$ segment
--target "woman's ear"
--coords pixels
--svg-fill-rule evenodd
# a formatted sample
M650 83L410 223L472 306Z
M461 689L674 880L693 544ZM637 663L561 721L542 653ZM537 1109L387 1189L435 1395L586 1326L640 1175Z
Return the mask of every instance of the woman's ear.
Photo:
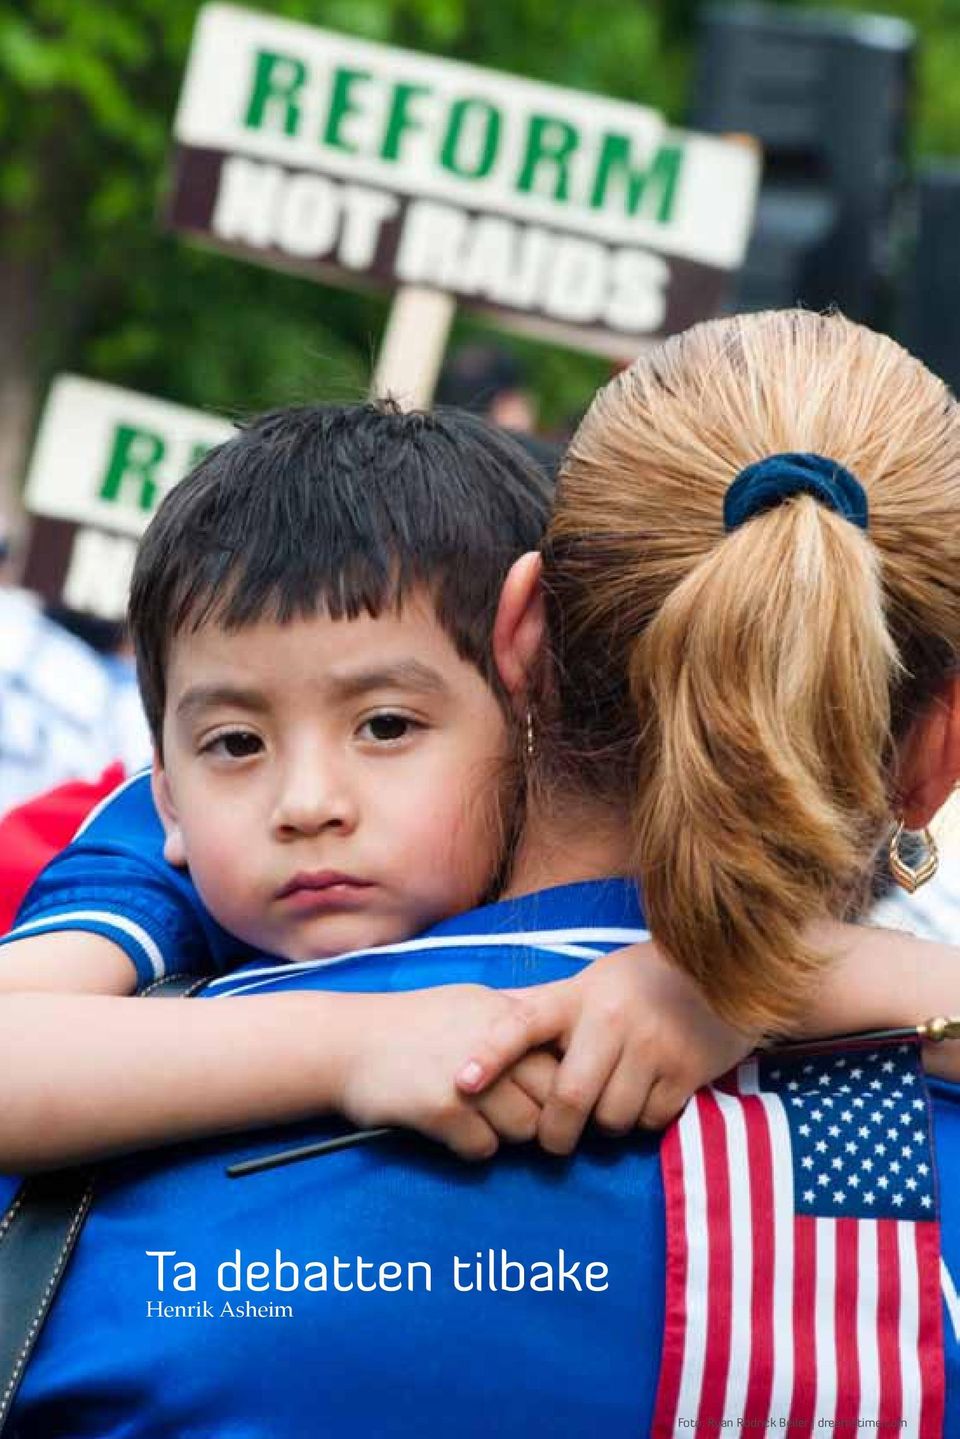
M960 674L950 678L927 708L914 722L901 746L898 767L898 787L905 828L918 830L925 827L944 803L960 777Z
M541 581L542 561L540 553L527 552L514 562L502 586L492 636L493 658L502 682L511 699L519 705L526 695L534 667L543 647L546 623Z
M171 866L178 868L187 868L187 857L182 832L179 825L167 775L159 755L155 752L152 766L151 787L154 802L164 830L165 836L163 851L164 857Z

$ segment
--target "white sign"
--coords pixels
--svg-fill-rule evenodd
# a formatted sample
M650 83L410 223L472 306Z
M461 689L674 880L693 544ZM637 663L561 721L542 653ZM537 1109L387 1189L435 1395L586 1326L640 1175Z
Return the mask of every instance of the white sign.
M26 483L23 503L33 520L23 582L44 596L103 618L122 619L138 540L163 495L212 448L230 438L236 428L223 419L102 383L67 375L54 380L42 417Z
M223 419L106 384L64 374L53 381L31 459L24 495L25 509L32 515L60 519L139 537L166 491L202 458L204 453L234 435L236 429Z
M657 111L360 40L223 4L209 4L200 15L175 123L178 150L170 215L174 225L272 265L305 269L346 284L367 278L443 289L519 323L525 319L580 330L580 342L629 354L634 339L672 331L717 309L729 273L741 263L750 236L760 160L754 147L670 129Z

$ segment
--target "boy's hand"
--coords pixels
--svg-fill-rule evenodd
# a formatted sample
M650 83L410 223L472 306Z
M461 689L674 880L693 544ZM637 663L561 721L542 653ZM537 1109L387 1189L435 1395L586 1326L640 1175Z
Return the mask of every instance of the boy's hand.
M500 1141L525 1142L537 1136L542 1104L551 1088L559 1060L545 1052L524 1055L505 1075L491 1077L482 1094L473 1097L459 1092L452 1077L463 1054L473 1052L485 1034L503 1024L520 1002L515 996L478 985L457 985L390 995L363 996L355 1027L344 1004L342 1076L335 1106L359 1126L396 1125L415 1129L443 1143L465 1159L485 1159L495 1154Z
M563 1056L540 1116L537 1135L544 1148L558 1154L573 1150L591 1113L599 1126L612 1133L624 1133L636 1126L659 1130L677 1116L696 1089L729 1069L754 1048L759 1037L732 1028L714 1014L694 982L663 958L654 944L646 943L621 950L593 962L574 978L510 993L518 1004L497 1017L481 1045L468 1051L471 1057L455 1074L462 1093L479 1095L532 1047L551 1046Z

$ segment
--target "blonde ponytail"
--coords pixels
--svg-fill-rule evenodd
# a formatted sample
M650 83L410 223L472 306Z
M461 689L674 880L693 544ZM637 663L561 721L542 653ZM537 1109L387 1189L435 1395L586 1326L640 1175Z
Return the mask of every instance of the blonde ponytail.
M632 650L630 672L635 704L650 717L639 762L635 813L637 866L651 928L668 952L683 959L720 1013L764 1030L775 1029L795 1008L819 962L800 937L807 921L845 910L863 875L864 859L883 838L888 811L884 766L889 753L889 694L897 656L885 622L875 554L863 533L810 497L800 497L758 516L719 545L676 587Z
M697 327L638 361L599 395L570 447L544 552L548 612L557 668L558 754L583 785L615 802L626 795L635 837L635 865L653 934L670 955L699 980L719 1012L737 1022L774 1030L797 1009L822 960L801 938L809 921L858 909L891 818L894 745L960 654L960 439L954 403L941 383L893 342L842 319L796 311L734 318ZM867 533L807 494L798 494L724 532L723 497L742 468L784 451L813 451L848 468L867 492L870 519Z

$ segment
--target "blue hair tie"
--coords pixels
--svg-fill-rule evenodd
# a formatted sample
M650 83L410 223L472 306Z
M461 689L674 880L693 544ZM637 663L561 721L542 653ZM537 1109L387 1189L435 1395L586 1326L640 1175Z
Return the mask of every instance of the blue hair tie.
M868 506L866 492L853 474L837 462L814 453L783 453L769 456L742 469L729 487L724 498L723 516L725 531L732 531L757 514L798 493L807 493L865 531L868 527Z

